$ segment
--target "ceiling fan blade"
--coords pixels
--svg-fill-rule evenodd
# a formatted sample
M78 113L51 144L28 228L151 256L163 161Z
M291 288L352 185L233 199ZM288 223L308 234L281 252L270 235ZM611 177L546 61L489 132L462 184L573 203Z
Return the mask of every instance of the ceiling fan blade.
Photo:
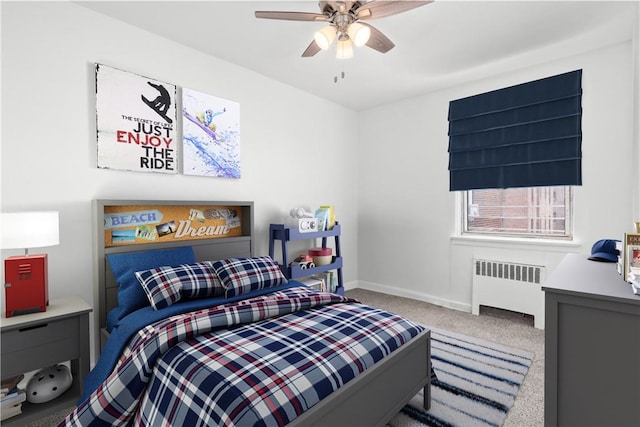
M329 18L326 15L317 13L297 12L281 11L255 11L255 18L272 19L282 20L305 21L325 21Z
M306 49L301 56L304 57L311 57L313 56L321 50L320 48L315 41L316 40L313 40Z
M356 17L361 20L367 20L376 19L397 14L419 7L426 5L433 2L433 0L421 1L408 0L406 1L371 1L366 3L356 10Z
M363 22L362 25L365 25L370 28L371 32L369 39L365 45L373 49L382 53L385 53L392 49L395 45L390 39L381 32L374 27Z

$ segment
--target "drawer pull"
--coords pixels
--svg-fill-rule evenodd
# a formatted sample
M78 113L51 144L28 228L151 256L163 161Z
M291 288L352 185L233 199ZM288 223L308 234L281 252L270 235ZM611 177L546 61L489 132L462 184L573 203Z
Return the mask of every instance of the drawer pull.
M24 332L36 329L43 328L48 326L48 323L44 324L36 325L19 329L17 330L20 332Z

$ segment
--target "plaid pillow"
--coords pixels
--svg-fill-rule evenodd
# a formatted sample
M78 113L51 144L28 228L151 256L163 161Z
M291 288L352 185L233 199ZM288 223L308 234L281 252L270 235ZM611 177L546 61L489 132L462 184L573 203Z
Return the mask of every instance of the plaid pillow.
M276 262L268 256L261 257L239 258L231 258L210 262L225 291L225 297L229 298L235 296L252 291L276 286L286 284L287 280Z
M167 307L178 301L183 297L188 298L219 296L225 291L208 261L203 263L185 264L177 266L165 266L135 273L138 280L142 286L152 307L157 310Z

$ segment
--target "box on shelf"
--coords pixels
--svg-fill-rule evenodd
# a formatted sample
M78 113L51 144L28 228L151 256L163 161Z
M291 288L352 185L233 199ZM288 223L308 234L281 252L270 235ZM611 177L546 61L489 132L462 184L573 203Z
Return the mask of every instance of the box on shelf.
M314 262L316 266L322 266L330 264L332 261L333 256L332 255L332 248L325 248L319 247L317 248L312 248L308 250L309 255L312 257Z

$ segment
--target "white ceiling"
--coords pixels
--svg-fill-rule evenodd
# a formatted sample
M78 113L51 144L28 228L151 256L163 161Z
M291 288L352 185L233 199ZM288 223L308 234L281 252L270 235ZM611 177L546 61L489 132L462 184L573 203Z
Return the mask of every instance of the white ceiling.
M256 10L319 12L318 3L314 1L83 1L77 2L96 11L216 57L238 65L358 111L442 88L473 78L478 78L519 68L526 64L553 60L551 46L561 44L572 52L578 53L632 38L637 1L466 1L436 0L435 2L401 14L368 21L392 40L397 46L384 55L367 47L357 48L353 59L337 60L333 51L322 51L310 58L300 57L313 38L313 32L326 24L319 22L302 22L258 19L253 16ZM334 80L344 70L345 78Z

